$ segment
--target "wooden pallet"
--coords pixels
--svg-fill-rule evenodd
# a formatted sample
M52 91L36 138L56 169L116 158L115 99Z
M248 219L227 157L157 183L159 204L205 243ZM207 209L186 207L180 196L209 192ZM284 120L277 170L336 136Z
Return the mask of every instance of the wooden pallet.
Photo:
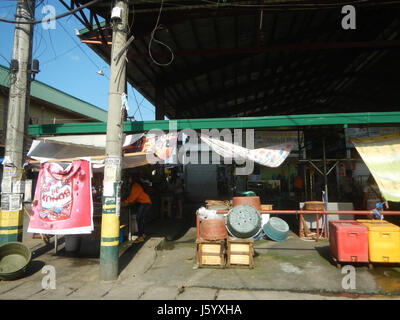
M227 243L227 263L226 267L228 268L233 267L237 267L254 268L254 263L253 259L254 251L253 243L254 243L253 239L238 239L228 238Z
M225 240L209 240L197 239L196 242L197 252L196 256L197 264L201 267L212 267L225 268L226 262L226 245Z

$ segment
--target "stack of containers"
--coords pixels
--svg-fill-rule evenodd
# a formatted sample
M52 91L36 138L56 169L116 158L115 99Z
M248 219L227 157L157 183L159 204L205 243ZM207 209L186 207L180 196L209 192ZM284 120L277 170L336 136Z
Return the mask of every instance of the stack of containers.
M369 263L368 246L368 228L359 222L351 220L331 220L329 223L329 237L331 253L338 262L350 262Z
M376 220L356 220L360 223L364 225L368 228L369 256L370 263L371 262L398 263L400 262L400 227L386 221Z

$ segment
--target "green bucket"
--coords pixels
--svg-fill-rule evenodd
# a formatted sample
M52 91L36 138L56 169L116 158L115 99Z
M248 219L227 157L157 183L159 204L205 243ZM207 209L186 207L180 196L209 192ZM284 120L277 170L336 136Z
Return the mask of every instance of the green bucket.
M246 191L242 192L238 192L236 193L238 196L249 197L257 196L255 192L251 191Z
M10 242L4 244L0 246L0 280L13 280L21 277L25 272L31 260L31 252L27 246L20 242Z

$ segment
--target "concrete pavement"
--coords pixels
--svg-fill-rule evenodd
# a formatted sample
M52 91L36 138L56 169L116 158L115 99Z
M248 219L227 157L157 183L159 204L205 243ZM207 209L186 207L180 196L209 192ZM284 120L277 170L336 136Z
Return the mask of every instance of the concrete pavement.
M254 269L235 269L200 268L196 265L195 252L196 230L191 220L185 224L172 221L155 221L146 243L128 245L121 251L120 262L120 274L118 280L110 282L99 281L99 257L71 256L66 255L62 242L56 255L52 246L45 246L40 239L33 239L30 234L25 235L24 241L34 253L32 262L25 277L14 281L0 281L0 299L47 300L198 300L305 300L400 299L400 266L376 266L372 271L365 265L356 266L355 289L344 289L342 284L346 275L332 263L329 257L329 242L325 240L318 242L303 241L291 232L288 240L282 243L266 240L255 241ZM47 274L42 273L43 266L53 266L55 271L56 289L43 289L43 282ZM168 235L160 231L162 228L172 230L176 236Z

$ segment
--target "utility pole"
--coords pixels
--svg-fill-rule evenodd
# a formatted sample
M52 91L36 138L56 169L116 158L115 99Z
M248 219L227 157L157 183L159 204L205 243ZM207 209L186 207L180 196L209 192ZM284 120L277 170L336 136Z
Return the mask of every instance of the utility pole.
M0 217L0 244L16 241L22 242L23 221L22 200L23 192L22 188L23 184L23 164L25 160L26 146L26 137L28 122L30 94L30 73L32 53L32 48L33 24L25 23L34 20L35 0L17 0L16 21L14 35L14 43L12 55L12 62L10 66L10 84L8 105L7 126L5 146L5 153L3 165L2 196L1 202L2 206Z
M122 104L122 95L125 91L126 87L126 46L128 31L129 6L126 1L116 1L111 14L111 18L113 30L110 69L108 108L108 114L106 138L106 154L104 174L103 201L101 235L100 264L100 280L116 280L118 277L118 258L120 223L119 219L120 203L121 170L122 160L123 128L123 118L124 114Z

